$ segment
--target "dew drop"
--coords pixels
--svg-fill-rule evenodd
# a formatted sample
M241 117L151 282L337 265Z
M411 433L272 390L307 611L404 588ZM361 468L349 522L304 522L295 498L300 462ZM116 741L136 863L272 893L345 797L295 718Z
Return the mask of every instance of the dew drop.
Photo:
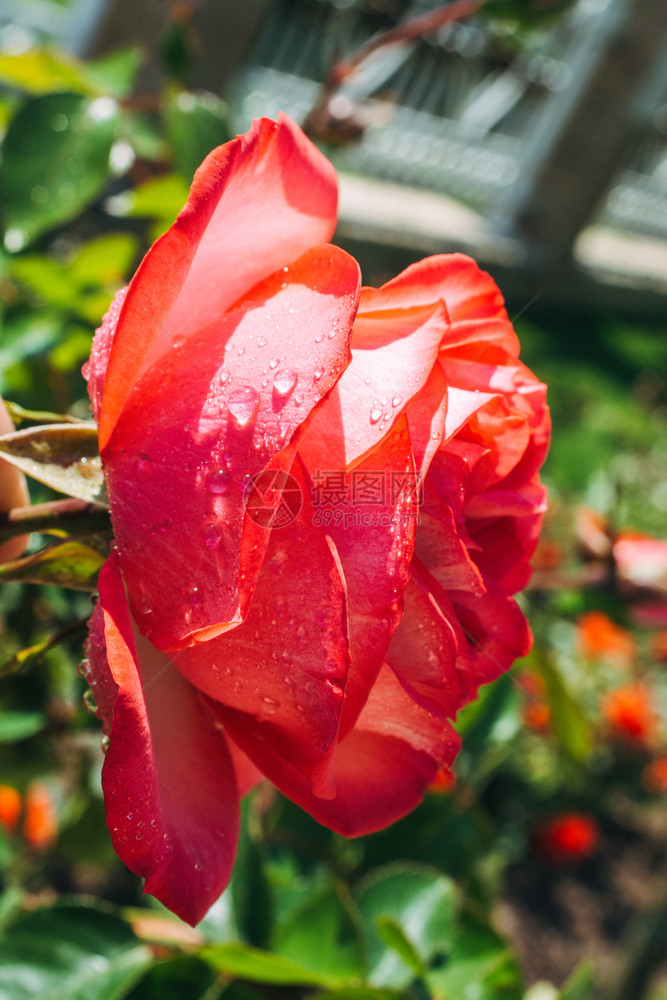
M374 424L380 420L382 416L382 410L376 406L373 406L370 412L370 422Z
M267 714L275 714L279 706L278 701L269 697L265 696L262 700L264 707L264 712Z
M267 338L262 335L260 335L257 339L257 345L258 347L262 347L266 346L267 342Z
M400 405L402 401L402 397L399 395L395 395L392 399L392 407L396 407Z
M256 390L249 386L244 386L232 392L229 398L228 409L237 427L243 429L252 421L256 414L259 403L259 396Z
M370 385L372 382L372 381L371 377L367 377L363 380L366 385Z
M273 386L274 390L278 396L285 397L289 396L293 392L298 380L298 376L292 369L283 369L275 373L273 380Z
M300 406L304 403L305 397L303 393L297 393L294 397L294 403L296 406Z
M269 368L273 370L278 366L279 362L279 358L275 357L270 360L269 364Z
M220 528L216 522L207 522L202 529L202 538L205 546L212 548L216 546L220 541L222 537L222 533Z
M316 343L321 343L324 339L324 334L319 334L314 338Z
M219 370L218 376L221 383L224 384L228 381L230 377L230 372L224 367Z
M212 493L218 495L224 495L229 488L231 481L231 475L223 469L215 469L208 475L206 483L207 489Z
M325 369L321 366L317 366L314 371L314 380L319 381L324 374Z

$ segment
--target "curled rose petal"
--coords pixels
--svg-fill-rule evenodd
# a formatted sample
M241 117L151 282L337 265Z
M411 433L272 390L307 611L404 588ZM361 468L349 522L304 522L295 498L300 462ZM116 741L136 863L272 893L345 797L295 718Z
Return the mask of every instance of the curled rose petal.
M135 637L116 558L112 556L102 569L99 584L100 598L91 622L86 673L109 743L104 763L102 779L108 823L114 847L127 866L146 879L145 891L153 894L185 920L193 924L199 921L224 888L231 874L238 833L238 793L235 770L225 738L199 693L143 637Z

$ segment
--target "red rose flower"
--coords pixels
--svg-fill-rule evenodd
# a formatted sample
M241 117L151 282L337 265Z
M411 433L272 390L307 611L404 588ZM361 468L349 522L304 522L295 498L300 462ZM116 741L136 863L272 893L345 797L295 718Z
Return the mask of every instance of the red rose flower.
M557 863L571 863L592 856L598 847L600 836L599 828L593 817L588 814L572 812L555 816L536 831L536 840L539 851L548 859Z
M363 289L357 316L358 268L342 250L312 244L332 236L337 192L332 169L289 120L256 122L251 131L211 154L196 175L190 200L170 231L157 242L96 336L88 372L118 549L100 573L100 600L91 619L87 674L110 742L102 772L108 821L119 856L146 879L146 888L191 923L198 921L228 881L235 851L239 797L263 774L322 823L346 835L364 834L387 825L417 805L440 767L450 767L460 743L450 723L458 709L530 647L530 632L511 595L526 583L545 504L537 473L548 446L549 424L543 387L517 359L518 345L496 286L472 261L459 255L435 257L414 266L379 290Z

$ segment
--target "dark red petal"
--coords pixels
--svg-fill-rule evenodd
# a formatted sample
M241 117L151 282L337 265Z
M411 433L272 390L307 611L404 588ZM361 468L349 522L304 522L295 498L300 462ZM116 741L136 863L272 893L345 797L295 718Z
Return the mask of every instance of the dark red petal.
M442 718L455 718L459 705L459 689L456 667L460 643L464 641L462 634L455 627L454 623L443 616L431 594L424 591L412 580L407 583L404 597L405 605L403 617L392 639L386 660L409 695L421 706Z
M381 829L405 815L419 803L440 765L451 766L460 746L459 737L450 726L414 702L398 681L389 667L385 666L381 671L354 729L336 748L333 763L336 794L328 799L316 796L300 773L285 766L283 761L268 754L264 758L265 773L282 791L305 809L319 822L346 836L359 836Z
M309 470L317 503L316 516L335 545L345 580L351 664L346 688L341 725L341 736L350 730L363 706L383 662L389 642L401 616L403 591L407 581L419 509L416 476L405 416L402 416L385 439L351 471L339 473L327 466L327 454L325 448Z
M238 834L238 792L234 767L224 736L200 695L146 639L135 638L118 565L113 555L102 568L99 584L100 600L92 616L87 676L110 742L103 765L102 780L108 824L115 850L130 869L146 879L145 891L154 895L186 921L195 925L223 890L231 875Z
M216 710L236 741L262 771L265 746L308 776L327 770L324 761L336 738L349 665L344 588L336 559L320 527L313 523L313 509L297 462L292 472L303 494L303 507L297 519L287 526L270 531L269 545L247 618L239 627L213 639L183 649L173 657L175 666L195 685L220 704Z

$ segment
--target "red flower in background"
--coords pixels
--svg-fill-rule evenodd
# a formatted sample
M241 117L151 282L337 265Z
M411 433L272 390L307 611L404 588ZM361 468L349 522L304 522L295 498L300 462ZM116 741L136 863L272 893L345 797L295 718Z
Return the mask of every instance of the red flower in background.
M603 700L601 707L602 714L614 735L630 743L648 747L657 733L659 718L653 706L654 697L652 691L644 683L636 681L617 688L608 693Z
M596 820L588 813L570 812L557 815L542 825L536 832L536 844L539 851L545 858L556 863L575 863L594 854L599 844L600 834Z
M667 793L667 752L656 757L646 765L642 773L642 783L647 790L655 794L662 794Z
M354 260L334 247L315 245L332 236L337 192L332 168L289 120L256 122L250 133L211 153L196 176L190 199L172 229L156 243L97 334L87 369L118 548L100 573L100 601L91 619L87 674L110 743L102 773L108 821L117 852L163 902L190 922L199 920L230 878L238 826L238 799L262 774L325 825L350 836L377 830L405 814L419 801L441 767L451 766L460 742L450 723L458 709L530 647L530 630L511 596L526 583L546 501L538 476L550 435L544 388L518 360L519 347L496 286L470 259L459 255L435 257L415 265L378 290L364 288L357 308L358 270ZM282 520L257 516L258 495ZM281 509L282 490L303 501Z

